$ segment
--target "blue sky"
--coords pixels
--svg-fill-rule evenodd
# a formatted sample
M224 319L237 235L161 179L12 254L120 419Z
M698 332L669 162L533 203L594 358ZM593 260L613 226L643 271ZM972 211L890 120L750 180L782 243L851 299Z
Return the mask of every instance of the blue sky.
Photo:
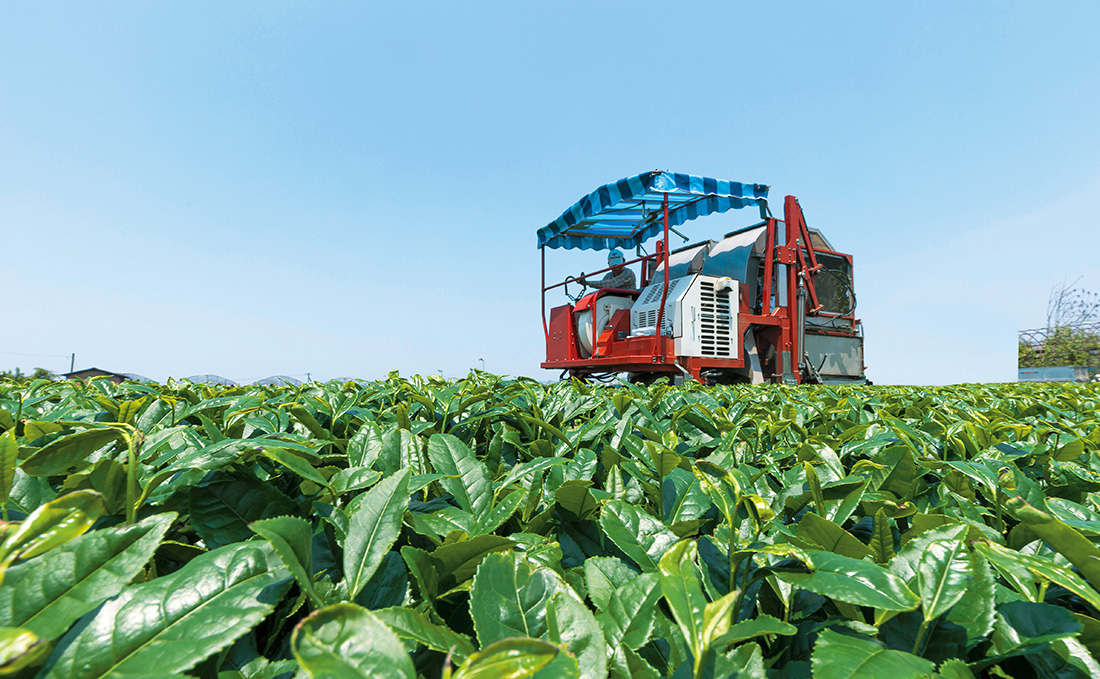
M1016 330L1043 324L1049 289L1064 278L1100 292L1100 48L1098 3L701 3L273 3L251 4L25 3L0 10L0 284L6 296L0 368L67 370L69 362L162 379L211 372L244 382L274 374L379 377L391 370L460 376L472 367L545 379L535 231L599 184L655 168L772 185L772 199L798 195L810 224L854 257L869 376L878 383L935 384L1014 380ZM555 252L548 255L554 276L600 267L600 254ZM690 223L690 235L703 238L729 231L727 220ZM731 218L734 226L753 222L748 212Z

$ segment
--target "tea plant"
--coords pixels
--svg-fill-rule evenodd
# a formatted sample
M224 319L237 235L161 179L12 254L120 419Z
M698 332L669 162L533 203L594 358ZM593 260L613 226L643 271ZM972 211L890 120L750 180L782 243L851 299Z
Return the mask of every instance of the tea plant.
M35 381L0 386L0 675L28 677L179 677L273 679L280 677L586 677L884 677L1100 677L1100 388L1088 385L1012 385L944 387L753 387L545 385L475 373L458 382L418 378L281 387L211 387L176 381L165 385Z

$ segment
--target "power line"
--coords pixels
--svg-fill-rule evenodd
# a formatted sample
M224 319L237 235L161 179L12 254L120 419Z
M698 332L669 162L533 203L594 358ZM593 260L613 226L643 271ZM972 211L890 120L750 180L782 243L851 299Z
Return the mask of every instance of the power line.
M62 355L51 355L28 353L18 352L0 351L0 354L15 355L26 356L39 357L62 358L70 358L70 354Z

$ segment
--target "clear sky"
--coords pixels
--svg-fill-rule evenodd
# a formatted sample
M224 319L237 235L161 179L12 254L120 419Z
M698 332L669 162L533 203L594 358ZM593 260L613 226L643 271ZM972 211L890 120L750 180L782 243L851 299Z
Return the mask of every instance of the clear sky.
M596 186L655 168L770 185L777 206L785 194L798 195L809 223L854 257L859 312L865 323L868 375L878 383L934 384L1015 380L1016 330L1043 324L1050 287L1065 279L1100 292L1100 2L748 3L557 2L551 3L25 3L0 8L0 289L4 294L0 368L68 370L69 362L162 379L209 372L246 382L274 374L379 378L391 370L458 377L471 368L550 379L538 366L544 355L535 231ZM599 268L602 254L550 252L553 275ZM720 236L728 224L705 219L687 224L693 238ZM735 225L755 221L746 209Z

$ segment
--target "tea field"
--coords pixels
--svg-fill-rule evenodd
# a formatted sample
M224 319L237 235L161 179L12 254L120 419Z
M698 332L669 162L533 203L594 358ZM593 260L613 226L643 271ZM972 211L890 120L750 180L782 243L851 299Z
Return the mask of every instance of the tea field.
M753 387L544 385L476 372L460 382L392 376L377 382L269 387L48 382L0 384L0 675L14 677L268 679L300 677L425 679L714 678L1100 677L1100 387L1037 384L943 387Z

